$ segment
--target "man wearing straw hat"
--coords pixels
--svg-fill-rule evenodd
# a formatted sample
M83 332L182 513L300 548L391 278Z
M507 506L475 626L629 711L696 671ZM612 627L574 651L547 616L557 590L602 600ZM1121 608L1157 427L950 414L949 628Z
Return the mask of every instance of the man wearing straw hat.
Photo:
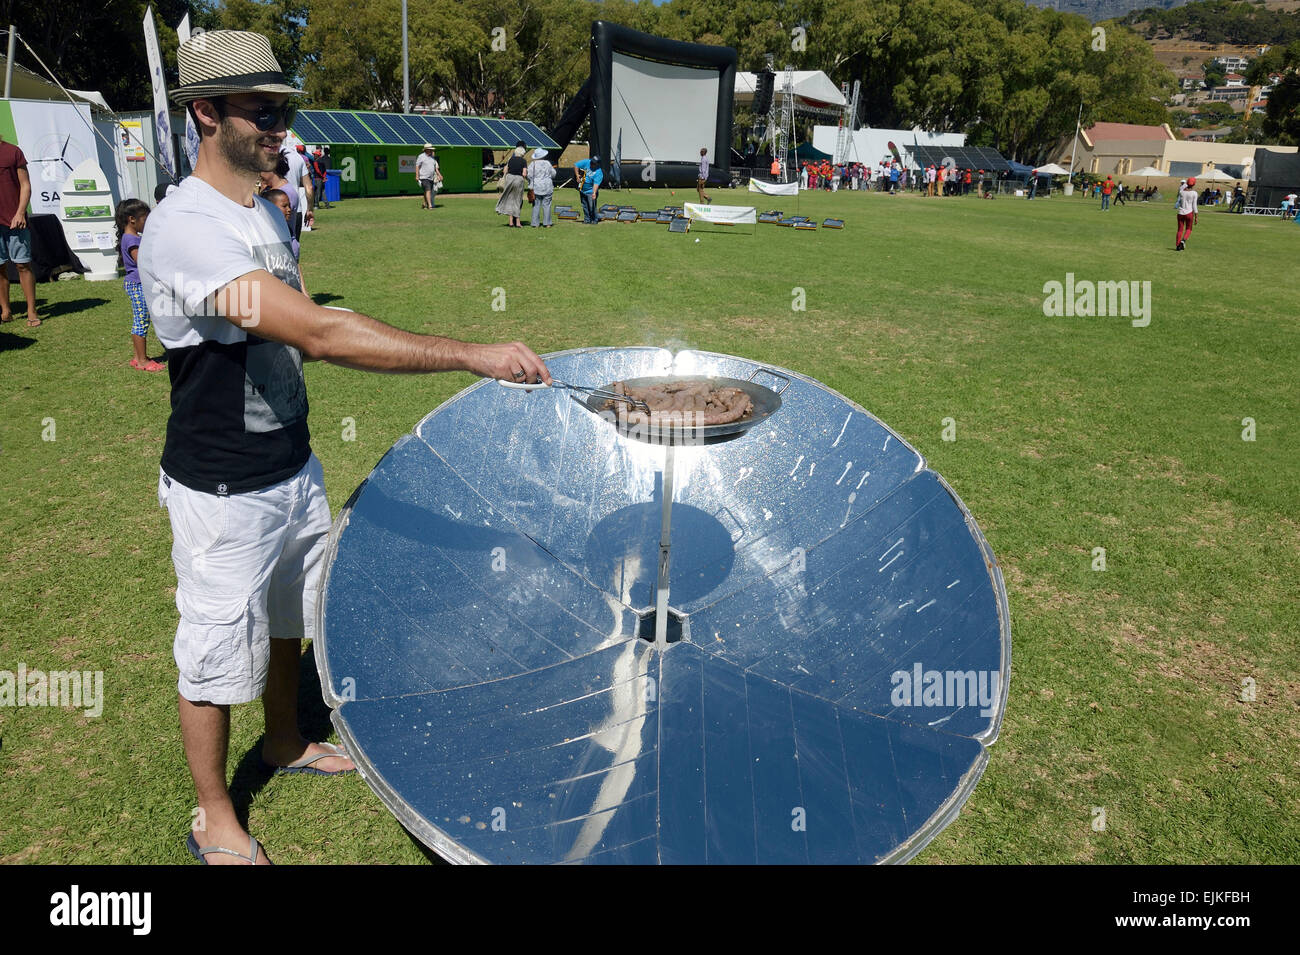
M270 771L331 775L355 769L346 751L302 738L296 710L301 639L313 637L315 600L330 518L320 464L311 451L307 426L308 404L300 361L321 359L355 369L411 373L459 370L510 381L550 381L545 364L521 343L481 345L403 331L361 314L319 307L303 294L285 220L274 205L253 196L258 174L275 168L299 91L286 83L266 37L249 32L214 31L196 35L178 49L180 84L173 95L194 117L201 141L196 169L153 214L138 260L158 337L168 349L172 409L160 468L159 500L170 512L180 620L174 643L182 736L200 807L187 846L198 860L215 864L266 864L267 856L237 820L225 783L230 705L262 699L265 721L261 758Z
M423 193L423 209L433 209L435 205L436 194L438 185L442 180L435 154L435 149L433 145L425 142L422 154L417 157L415 165L415 174Z

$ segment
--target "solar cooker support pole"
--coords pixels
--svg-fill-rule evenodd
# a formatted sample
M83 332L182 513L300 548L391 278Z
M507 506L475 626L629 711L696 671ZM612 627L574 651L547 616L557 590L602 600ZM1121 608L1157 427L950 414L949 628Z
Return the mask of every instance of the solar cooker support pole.
M666 452L662 483L662 512L658 572L655 626L655 647L660 652L666 651L667 645L671 514L675 461L674 443L670 440L666 445Z

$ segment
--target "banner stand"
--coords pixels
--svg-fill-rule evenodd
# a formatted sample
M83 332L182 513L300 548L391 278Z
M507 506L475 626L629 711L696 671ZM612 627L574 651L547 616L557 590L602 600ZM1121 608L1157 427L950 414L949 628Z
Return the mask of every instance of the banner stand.
M683 214L693 225L697 222L705 222L717 225L730 226L751 224L750 236L756 233L757 217L756 207L750 207L710 205L686 202L683 206Z

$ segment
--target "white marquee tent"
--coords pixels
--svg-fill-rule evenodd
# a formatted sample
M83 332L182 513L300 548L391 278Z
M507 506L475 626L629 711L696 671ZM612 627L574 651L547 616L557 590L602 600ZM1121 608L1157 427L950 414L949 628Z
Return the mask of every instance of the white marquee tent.
M909 166L912 145L965 147L966 136L962 133L935 133L922 130L909 130L870 128L863 128L854 132L847 150L846 161L874 165L890 152L888 144L893 142ZM833 156L839 130L837 126L814 126L813 148Z
M797 107L809 109L834 110L842 109L846 104L846 99L838 86L823 71L793 71L792 85ZM757 77L757 73L737 71L734 86L734 106L753 106ZM777 70L775 81L775 93L779 110L780 98L785 92L785 72Z

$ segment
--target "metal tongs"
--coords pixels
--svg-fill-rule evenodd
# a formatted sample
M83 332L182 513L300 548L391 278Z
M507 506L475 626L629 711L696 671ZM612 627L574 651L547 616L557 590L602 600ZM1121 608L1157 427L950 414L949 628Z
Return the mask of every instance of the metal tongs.
M599 398L626 403L643 412L650 413L650 408L645 401L604 389L567 383L553 378L549 386L581 392ZM548 387L545 383L537 382L511 382L499 379L497 383L503 387L528 391Z

